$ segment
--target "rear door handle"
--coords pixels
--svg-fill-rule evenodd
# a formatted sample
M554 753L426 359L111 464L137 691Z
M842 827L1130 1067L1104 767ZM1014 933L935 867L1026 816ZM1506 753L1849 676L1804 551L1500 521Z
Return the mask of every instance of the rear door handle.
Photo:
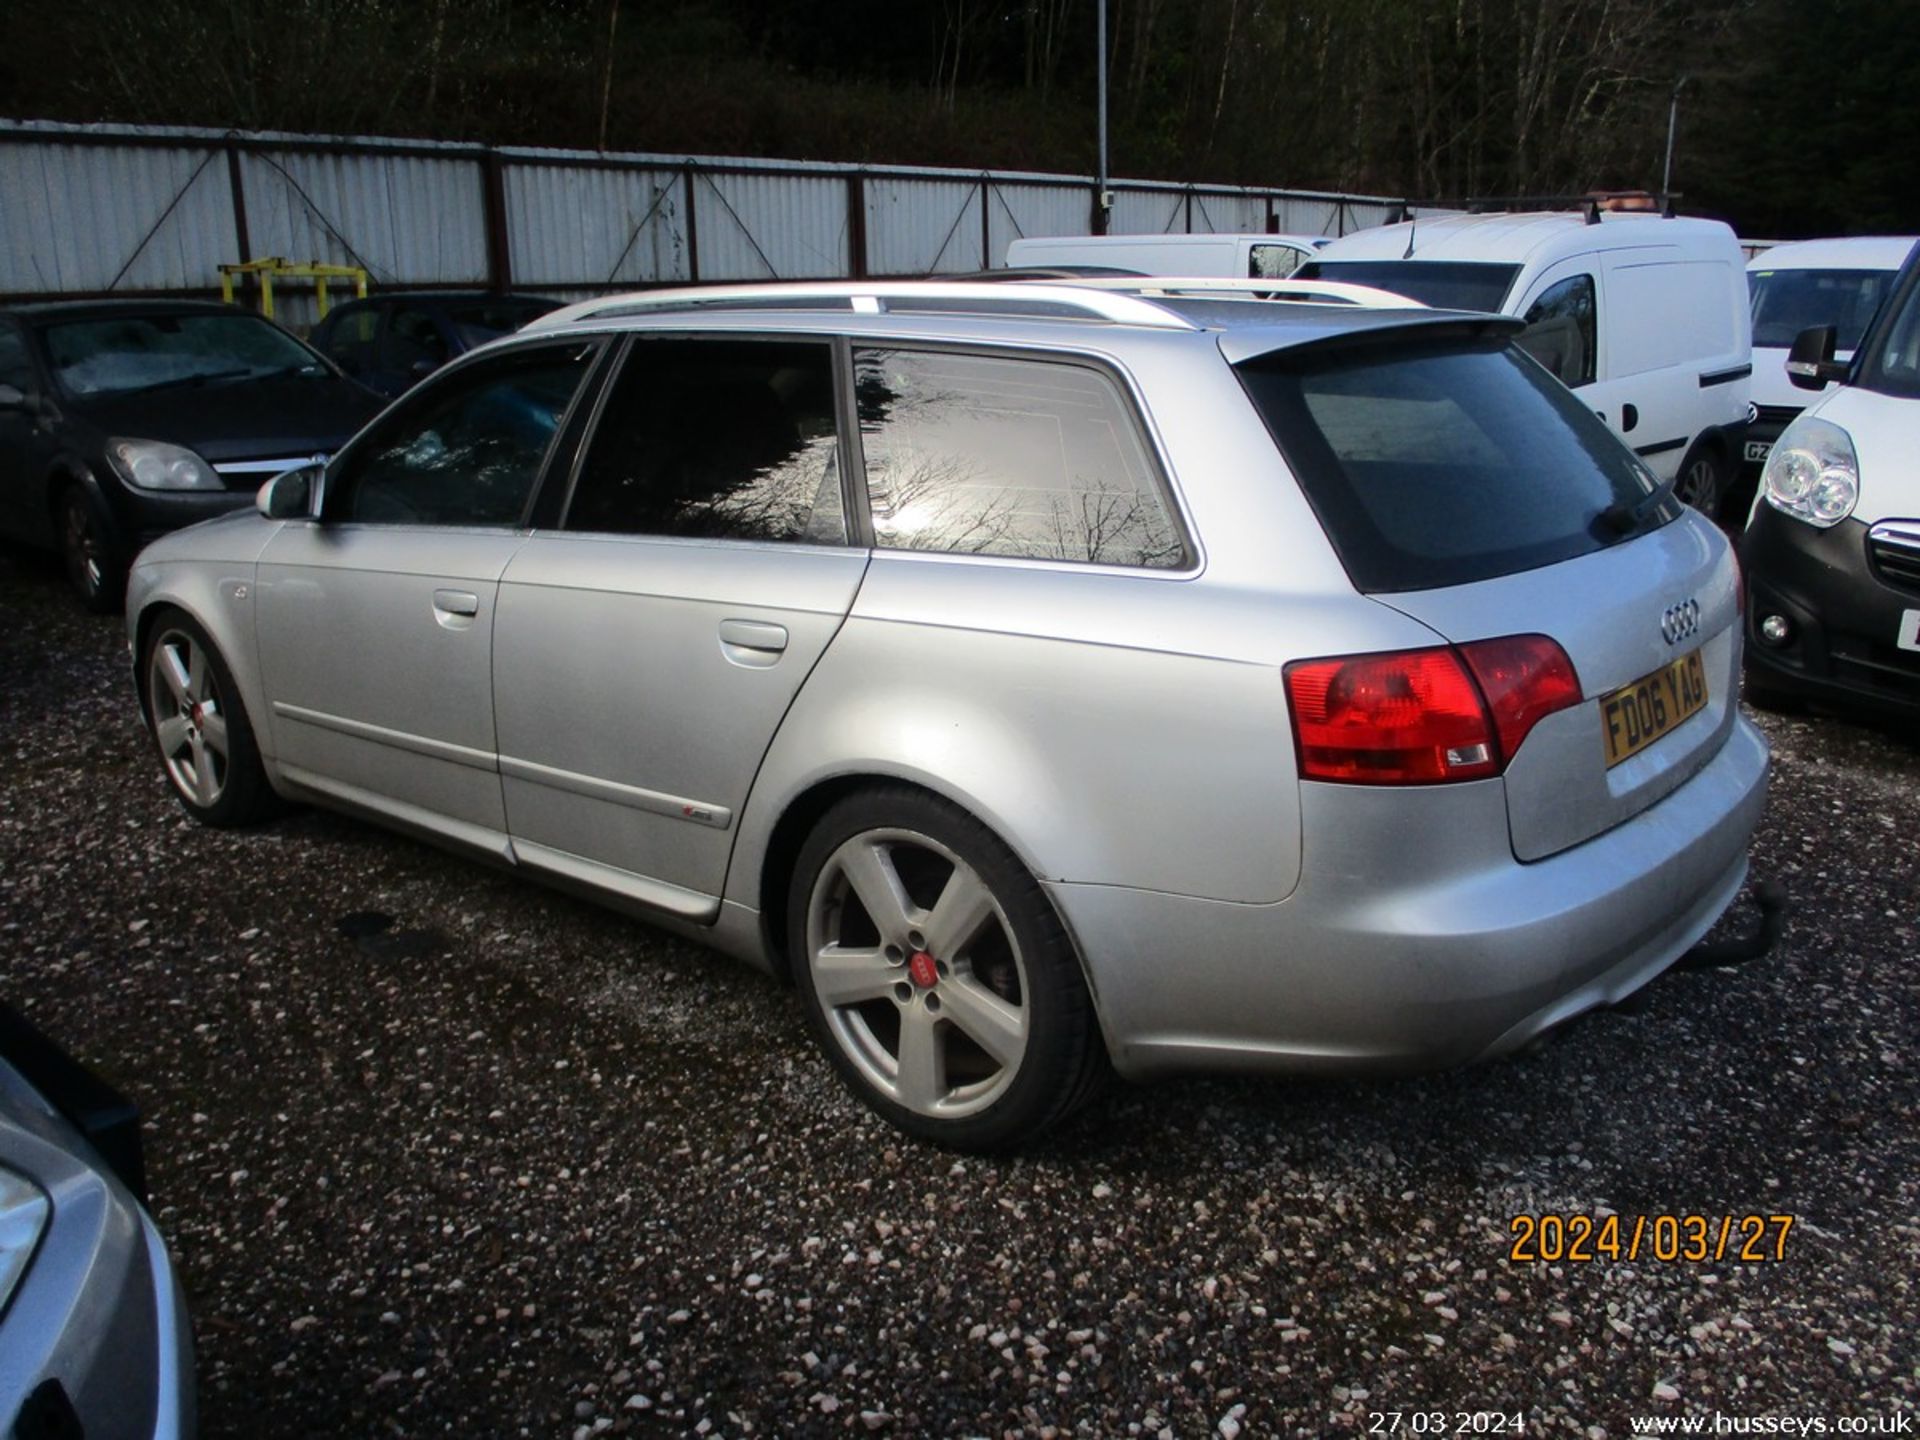
M478 596L474 593L447 589L436 589L433 594L433 603L435 610L446 615L472 618L477 615L479 604Z
M718 632L723 655L732 663L749 668L764 668L775 663L788 645L788 633L785 627L770 622L730 619L720 622Z

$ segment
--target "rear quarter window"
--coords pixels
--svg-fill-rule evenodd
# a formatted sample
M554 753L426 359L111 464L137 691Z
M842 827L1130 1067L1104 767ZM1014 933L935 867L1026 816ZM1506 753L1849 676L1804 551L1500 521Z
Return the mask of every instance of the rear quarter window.
M1563 386L1505 342L1377 342L1330 351L1286 352L1241 364L1237 372L1303 488L1357 589L1371 593L1419 590L1468 583L1560 562L1618 543L1623 535L1599 518L1613 504L1631 505L1657 487L1653 475ZM1678 517L1681 508L1671 499L1648 516L1648 526Z

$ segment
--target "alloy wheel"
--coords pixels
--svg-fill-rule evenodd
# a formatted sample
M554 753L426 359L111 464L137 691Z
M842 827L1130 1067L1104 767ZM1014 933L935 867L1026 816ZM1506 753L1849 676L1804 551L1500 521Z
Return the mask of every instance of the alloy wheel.
M806 964L830 1037L872 1086L903 1108L926 1118L954 1119L978 1113L1001 1097L1020 1070L1030 1038L1027 964L1004 911L980 873L945 846L925 835L904 829L870 829L854 835L833 851L815 878L808 909Z
M229 735L225 709L211 661L204 647L180 630L169 630L153 645L147 686L156 739L170 778L183 796L202 809L216 805L226 787L229 763Z

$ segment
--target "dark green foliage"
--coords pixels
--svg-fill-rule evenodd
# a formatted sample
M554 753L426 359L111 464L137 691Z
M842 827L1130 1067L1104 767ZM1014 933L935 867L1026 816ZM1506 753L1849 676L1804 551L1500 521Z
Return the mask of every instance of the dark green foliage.
M1685 75L1673 182L1691 209L1723 214L1749 233L1779 235L1920 228L1914 135L1920 8L1913 0L1110 0L1112 168L1115 174L1449 197L1659 186L1671 89ZM683 152L1091 172L1094 165L1094 0L273 0L14 0L0 8L0 115L422 136L593 148Z

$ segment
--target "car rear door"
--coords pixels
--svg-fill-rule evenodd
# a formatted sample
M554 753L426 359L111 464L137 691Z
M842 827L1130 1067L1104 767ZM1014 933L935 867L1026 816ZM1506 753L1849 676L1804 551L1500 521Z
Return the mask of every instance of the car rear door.
M736 823L761 760L789 704L845 619L867 566L868 551L850 542L835 344L825 339L642 337L634 340L603 400L558 529L539 531L514 555L502 579L494 643L495 707L508 828L520 863L623 895L638 904L699 922L716 917Z
M595 346L562 342L523 348L458 368L390 412L328 468L319 518L287 523L268 541L257 568L257 626L275 758L288 780L322 794L504 853L505 822L492 715L492 643L498 580L526 538L526 509L596 352Z

